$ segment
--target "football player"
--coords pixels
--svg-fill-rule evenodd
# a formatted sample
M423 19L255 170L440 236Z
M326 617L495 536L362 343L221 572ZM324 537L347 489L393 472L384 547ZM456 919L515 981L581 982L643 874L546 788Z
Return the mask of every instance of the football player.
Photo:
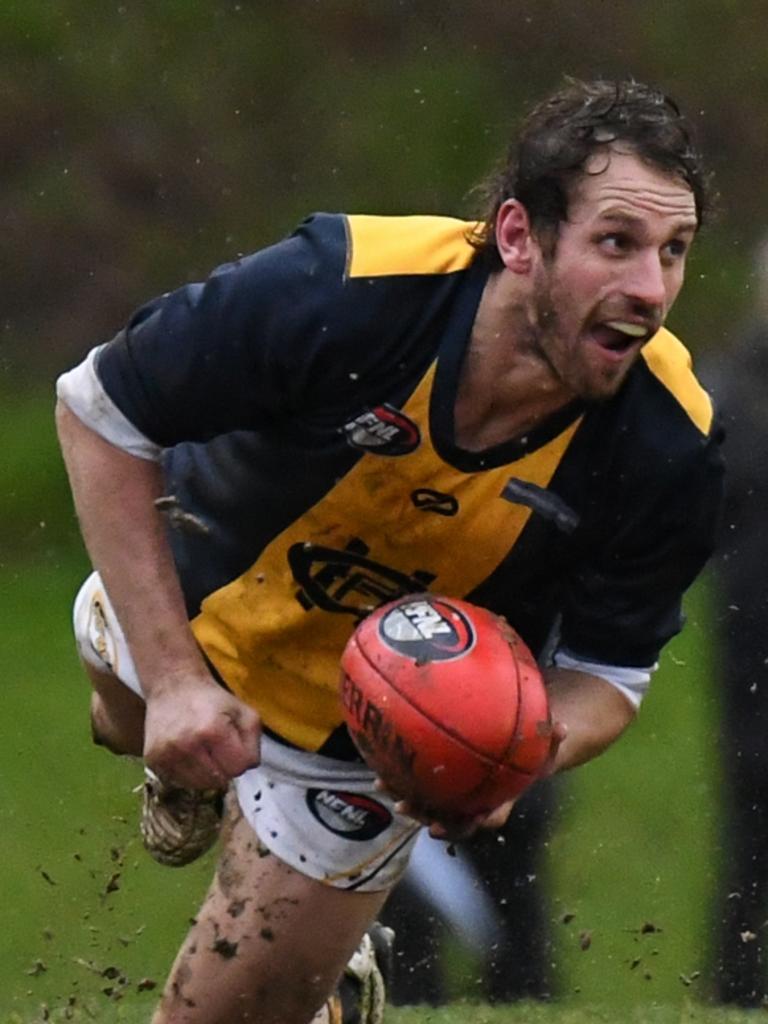
M721 470L711 404L692 372L687 349L663 326L683 284L688 253L708 207L706 180L685 119L670 98L638 82L568 81L527 115L501 173L488 184L488 209L478 222L446 217L311 216L288 238L143 305L116 336L59 379L58 429L82 531L95 570L76 599L75 622L79 650L93 687L91 713L95 740L114 752L141 755L148 769L142 830L149 850L165 864L186 863L215 841L224 793L230 789L218 869L170 974L153 1024L306 1024L316 1011L322 1020L381 1020L382 996L374 953L388 944L367 930L405 866L420 824L409 805L380 792L343 728L337 690L339 654L357 621L398 595L427 590L466 598L505 616L536 652L552 651L545 670L557 736L552 767L559 772L597 757L631 725L663 646L681 627L681 598L710 553L720 499ZM506 804L476 826L499 827L511 811Z

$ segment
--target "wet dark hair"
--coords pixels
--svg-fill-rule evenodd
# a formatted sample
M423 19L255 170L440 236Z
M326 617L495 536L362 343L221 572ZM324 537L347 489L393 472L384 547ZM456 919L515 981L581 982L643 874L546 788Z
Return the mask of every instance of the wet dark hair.
M495 240L495 220L503 200L514 197L526 207L534 232L545 241L548 235L554 248L560 222L567 220L569 199L573 185L584 173L585 163L593 153L615 143L622 144L646 163L685 182L693 193L699 226L703 223L711 204L710 183L694 144L692 128L671 97L641 82L596 80L587 82L567 78L565 86L530 110L503 166L476 190L486 202L486 211L470 241L494 264L501 266Z

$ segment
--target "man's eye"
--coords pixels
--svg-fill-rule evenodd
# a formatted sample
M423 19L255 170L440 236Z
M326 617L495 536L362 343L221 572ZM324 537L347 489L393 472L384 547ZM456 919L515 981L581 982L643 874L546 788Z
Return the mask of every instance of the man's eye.
M688 247L687 243L681 240L671 240L665 247L665 252L670 259L678 259L686 255Z
M599 240L601 247L609 251L616 252L624 252L629 248L630 242L627 236L620 233L612 232L601 235Z

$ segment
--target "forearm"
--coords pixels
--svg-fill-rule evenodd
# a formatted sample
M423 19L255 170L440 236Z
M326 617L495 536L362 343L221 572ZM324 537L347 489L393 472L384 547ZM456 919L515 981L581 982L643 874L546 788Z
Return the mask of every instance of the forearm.
M98 568L127 638L144 690L148 694L191 675L208 675L205 665L190 629L184 601L161 516L154 504L162 492L162 476L158 464L129 455L97 436L62 403L57 404L57 427L83 537L94 567Z
M587 762L602 753L619 737L635 718L635 708L617 689L603 679L584 673L566 669L550 668L545 672L553 721L562 722L567 730L567 735L559 746L555 760L554 771L563 771Z

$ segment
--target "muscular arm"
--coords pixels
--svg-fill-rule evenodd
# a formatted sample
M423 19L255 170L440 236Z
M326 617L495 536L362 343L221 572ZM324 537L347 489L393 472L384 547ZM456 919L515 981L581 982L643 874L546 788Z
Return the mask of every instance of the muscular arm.
M602 678L574 670L552 667L545 671L552 719L554 726L555 749L550 769L553 774L585 763L601 754L622 734L635 718L635 708L616 688ZM482 828L498 828L504 825L516 801L511 801L497 809L482 822Z
M557 751L554 762L554 772L562 771L587 762L606 750L624 731L635 718L636 710L623 694L604 679L582 672L560 668L549 668L545 672L553 721L565 725L566 734Z
M254 712L220 687L212 678L189 626L184 601L162 520L153 502L162 492L161 472L157 463L132 456L102 439L59 401L56 415L58 432L84 540L94 566L99 570L126 636L147 703L144 756L151 768L181 784L196 788L219 786L258 761L258 719Z
M553 752L549 770L554 773L573 768L596 757L610 746L625 730L635 718L635 708L616 688L603 679L583 672L553 667L545 671L553 726ZM505 824L515 803L514 799L502 805L485 817L468 823L465 832L460 836L452 832L440 823L423 819L433 837L441 839L466 837L479 828L498 829ZM418 813L408 801L399 801L398 810L418 817Z

